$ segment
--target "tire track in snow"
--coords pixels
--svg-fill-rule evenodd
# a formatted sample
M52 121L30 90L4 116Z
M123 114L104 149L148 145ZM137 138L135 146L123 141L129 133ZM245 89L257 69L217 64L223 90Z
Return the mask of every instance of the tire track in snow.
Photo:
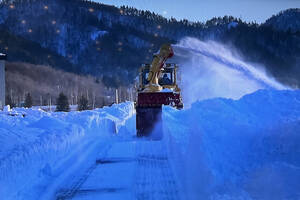
M86 170L83 175L77 178L70 188L66 190L60 190L56 197L57 200L76 199L95 199L96 196L101 199L109 196L114 197L118 196L124 199L151 200L162 199L175 200L180 199L178 189L167 153L166 147L163 141L143 141L139 140L137 141L117 142L109 145L98 158L101 158Z
M167 154L166 147L162 141L154 141L144 142L142 141L136 144L137 161L137 165L135 181L135 195L137 200L147 200L162 199L175 200L179 199L179 194L178 189L170 163Z
M77 193L80 189L83 184L89 177L96 168L97 168L98 164L96 161L95 163L88 168L83 175L78 178L72 185L70 189L63 189L58 192L56 196L56 200L63 200L72 199ZM111 147L111 145L107 145L101 155L104 158Z

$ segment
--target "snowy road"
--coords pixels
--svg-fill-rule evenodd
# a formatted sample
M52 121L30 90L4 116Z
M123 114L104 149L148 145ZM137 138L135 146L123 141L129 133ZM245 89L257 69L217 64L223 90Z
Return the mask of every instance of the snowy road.
M138 141L131 141L115 142L105 145L102 150L96 157L93 164L87 168L83 167L85 171L81 172L79 176L74 176L69 181L69 183L64 185L57 191L55 199L107 199L179 199L178 189L167 154L165 145L163 141Z
M191 200L206 199L220 200L227 199L266 200L272 199L289 200L300 199L300 161L299 157L300 147L300 91L283 91L261 90L237 100L219 98L195 102L190 109L178 110L168 107L163 107L163 130L164 136L162 141L146 141L134 139L135 129L134 104L129 102L91 111L63 113L49 113L32 109L21 109L27 117L12 117L0 113L0 200L21 200L92 199L187 199Z

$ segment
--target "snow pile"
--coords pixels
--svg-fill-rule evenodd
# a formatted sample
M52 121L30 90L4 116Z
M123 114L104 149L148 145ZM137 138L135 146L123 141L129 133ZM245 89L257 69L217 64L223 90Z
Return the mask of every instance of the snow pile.
M218 97L221 97L237 99L245 95L256 91L259 89L288 89L265 73L262 66L247 63L242 60L232 49L214 41L208 41L204 42L194 38L187 37L183 39L177 44L173 46L175 54L173 62L179 63L179 69L182 75L180 87L182 89L183 99L185 106L190 106L194 101Z
M78 155L84 154L85 149L89 148L93 142L102 141L115 138L114 136L118 133L121 126L130 118L134 115L134 105L130 102L90 111L62 113L48 113L41 110L33 109L15 109L14 112L25 113L26 117L21 115L15 116L10 116L5 112L0 112L0 172L0 197L6 199L17 199L21 197L26 199L37 198L32 196L37 195L36 189L32 186L52 176L56 166L62 165L62 162L67 160L69 156L75 154L78 158Z
M300 91L260 90L252 94L246 95L238 100L219 98L195 102L190 109L178 111L170 107L164 107L163 117L164 129L167 136L169 153L185 193L189 199L300 199L300 193L300 119Z

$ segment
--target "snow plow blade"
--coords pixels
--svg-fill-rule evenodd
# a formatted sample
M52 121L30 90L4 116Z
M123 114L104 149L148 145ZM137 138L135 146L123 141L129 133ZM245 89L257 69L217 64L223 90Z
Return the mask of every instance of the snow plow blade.
M137 137L148 137L152 139L162 139L163 135L162 116L162 105L171 105L177 108L182 108L181 99L179 94L171 92L154 92L142 93L142 92L138 94L138 102L136 108L136 121Z
M137 137L149 137L149 138L158 140L162 138L163 133L162 132L162 122L161 124L162 118L162 106L157 106L159 107L136 107L136 121L137 133Z

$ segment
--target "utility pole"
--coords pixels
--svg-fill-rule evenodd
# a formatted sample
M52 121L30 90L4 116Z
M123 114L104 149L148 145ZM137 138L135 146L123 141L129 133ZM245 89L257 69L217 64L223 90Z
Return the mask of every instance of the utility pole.
M115 103L118 104L119 103L118 99L119 101L118 93L118 89L116 89L115 94Z
M78 105L78 96L79 94L78 87L75 94L75 104Z
M51 106L52 101L51 103L51 97L50 95L49 104L49 111L51 112L52 111L51 108L52 104Z
M40 95L40 107L43 106L43 102L42 95Z
M93 97L92 108L94 111L95 107L96 99L96 95L94 91L93 93Z
M6 97L5 92L5 65L6 55L1 53L0 54L0 109L3 109L5 105L5 95Z
M131 86L129 91L130 93L130 97L129 101L133 101L131 102L135 101L133 99L133 88Z

